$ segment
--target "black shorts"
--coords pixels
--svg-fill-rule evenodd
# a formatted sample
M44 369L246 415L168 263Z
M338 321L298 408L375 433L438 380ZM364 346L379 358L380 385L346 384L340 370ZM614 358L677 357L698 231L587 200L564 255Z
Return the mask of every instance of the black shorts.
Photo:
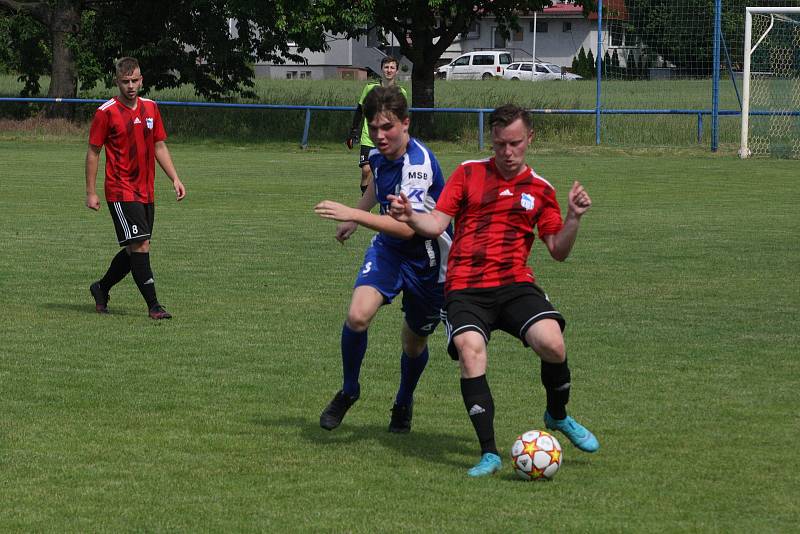
M371 146L367 146L362 144L360 148L359 167L362 167L369 164L368 157L371 150L376 147Z
M119 245L122 246L150 239L154 222L154 203L147 204L139 202L108 202L108 206L113 220Z
M529 327L536 322L543 319L555 319L563 332L566 324L564 318L552 305L543 291L533 283L519 283L491 288L480 288L451 291L447 294L443 315L448 341L448 352L455 361L459 358L452 339L459 334L469 331L480 332L488 346L492 330L502 330L521 340L524 346L528 346L525 335Z

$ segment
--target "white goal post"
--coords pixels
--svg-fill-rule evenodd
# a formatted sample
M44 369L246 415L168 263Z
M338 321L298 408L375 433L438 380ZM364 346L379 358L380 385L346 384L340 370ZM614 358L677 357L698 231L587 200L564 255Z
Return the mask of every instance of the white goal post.
M758 155L800 158L800 63L797 51L800 47L800 7L747 7L745 19L742 100L740 157L745 158ZM761 59L754 68L753 58L757 51ZM760 131L756 132L754 126L757 121ZM759 113L757 117L750 113Z

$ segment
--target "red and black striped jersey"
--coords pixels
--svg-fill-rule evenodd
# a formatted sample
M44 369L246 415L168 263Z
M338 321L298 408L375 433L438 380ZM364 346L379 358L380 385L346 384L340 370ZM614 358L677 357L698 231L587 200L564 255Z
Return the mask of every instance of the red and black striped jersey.
M101 105L96 112L90 128L89 143L95 146L106 146L105 195L107 202L130 201L149 203L154 202L155 142L166 140L166 135L158 108L154 101L138 97L135 109L128 108L115 97Z
M520 174L509 180L502 178L492 159L465 162L458 166L447 182L437 202L435 209L454 218L455 230L447 267L446 292L468 288L482 288L502 286L514 283L536 281L527 261L537 229L539 237L559 232L563 225L560 209L553 186L527 166Z

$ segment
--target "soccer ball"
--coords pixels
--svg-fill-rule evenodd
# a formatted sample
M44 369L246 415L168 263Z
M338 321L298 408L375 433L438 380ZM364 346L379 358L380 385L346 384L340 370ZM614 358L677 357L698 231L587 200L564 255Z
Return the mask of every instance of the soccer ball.
M548 480L553 478L562 463L562 449L557 439L549 433L541 430L531 430L517 437L511 449L511 458L514 470L520 477L526 480Z

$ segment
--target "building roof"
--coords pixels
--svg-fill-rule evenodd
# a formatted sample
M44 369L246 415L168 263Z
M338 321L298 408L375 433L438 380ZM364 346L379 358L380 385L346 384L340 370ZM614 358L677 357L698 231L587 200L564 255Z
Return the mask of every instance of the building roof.
M540 12L543 16L561 18L583 18L583 7L572 3L558 3L545 8ZM603 18L606 20L627 20L627 15L624 0L603 0ZM588 15L588 20L597 20L597 12L593 11Z

